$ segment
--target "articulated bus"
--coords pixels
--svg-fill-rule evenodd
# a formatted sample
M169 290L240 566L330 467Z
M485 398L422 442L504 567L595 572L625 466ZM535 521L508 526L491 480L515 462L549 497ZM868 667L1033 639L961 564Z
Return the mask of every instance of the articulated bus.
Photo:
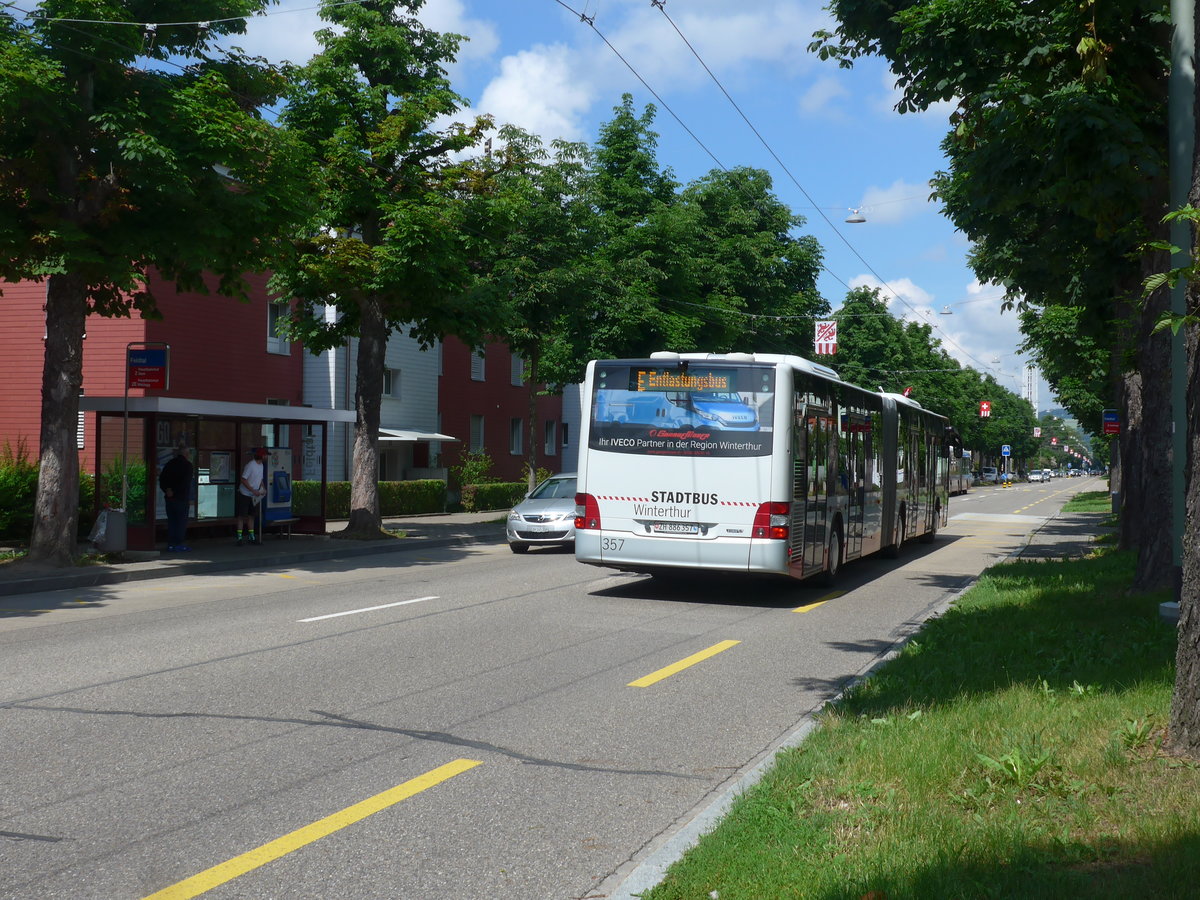
M832 581L843 563L879 551L894 554L910 537L931 541L947 520L950 464L956 438L946 419L902 395L872 392L842 381L835 371L795 355L657 353L646 359L590 361L584 384L576 501L576 557L580 562L634 572L665 573L684 569L758 573Z

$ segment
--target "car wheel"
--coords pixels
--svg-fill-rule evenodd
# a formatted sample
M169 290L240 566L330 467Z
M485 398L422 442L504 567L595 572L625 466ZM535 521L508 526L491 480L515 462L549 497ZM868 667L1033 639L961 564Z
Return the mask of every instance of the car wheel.
M518 543L510 543L509 546L511 551L515 554L525 554L529 549L529 545Z

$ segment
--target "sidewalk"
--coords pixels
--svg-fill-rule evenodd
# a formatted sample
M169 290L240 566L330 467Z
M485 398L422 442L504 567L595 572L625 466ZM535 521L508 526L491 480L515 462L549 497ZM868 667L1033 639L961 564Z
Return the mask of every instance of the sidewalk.
M183 575L210 574L243 569L284 568L300 563L480 543L501 543L504 539L504 521L507 509L475 513L435 514L384 518L385 528L402 531L406 536L375 541L345 541L332 539L330 535L345 528L346 520L332 520L327 523L327 534L282 536L272 532L265 536L261 544L236 546L231 537L189 540L190 553L169 553L165 551L127 551L118 562L65 569L53 568L38 569L9 563L0 566L0 605L5 596L85 587ZM80 554L91 548L83 543Z

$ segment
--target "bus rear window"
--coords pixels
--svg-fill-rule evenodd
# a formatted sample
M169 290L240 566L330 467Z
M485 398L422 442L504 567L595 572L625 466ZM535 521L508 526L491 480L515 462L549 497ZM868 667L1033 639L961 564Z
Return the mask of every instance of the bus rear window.
M621 364L596 366L590 409L589 449L637 455L704 457L733 457L770 455L775 388L773 367L702 366L672 367Z

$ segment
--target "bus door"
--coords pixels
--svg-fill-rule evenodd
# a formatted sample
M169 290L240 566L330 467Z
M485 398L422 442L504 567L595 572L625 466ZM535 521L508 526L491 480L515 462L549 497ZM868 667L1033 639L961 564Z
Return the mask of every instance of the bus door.
M923 434L918 422L910 420L906 432L908 447L908 476L906 488L908 516L908 533L923 533L926 529L927 512L924 501L928 475L926 468L927 458L924 445Z
M796 430L797 439L804 443L803 473L797 471L797 478L802 474L804 478L802 548L798 548L802 559L805 575L824 570L828 521L831 436L833 422L829 410L810 403ZM801 457L797 456L798 468Z
M839 478L847 494L847 506L845 528L845 559L852 559L862 555L865 507L866 463L866 444L870 437L870 418L858 410L843 410L841 415L842 433L842 450L839 461Z

